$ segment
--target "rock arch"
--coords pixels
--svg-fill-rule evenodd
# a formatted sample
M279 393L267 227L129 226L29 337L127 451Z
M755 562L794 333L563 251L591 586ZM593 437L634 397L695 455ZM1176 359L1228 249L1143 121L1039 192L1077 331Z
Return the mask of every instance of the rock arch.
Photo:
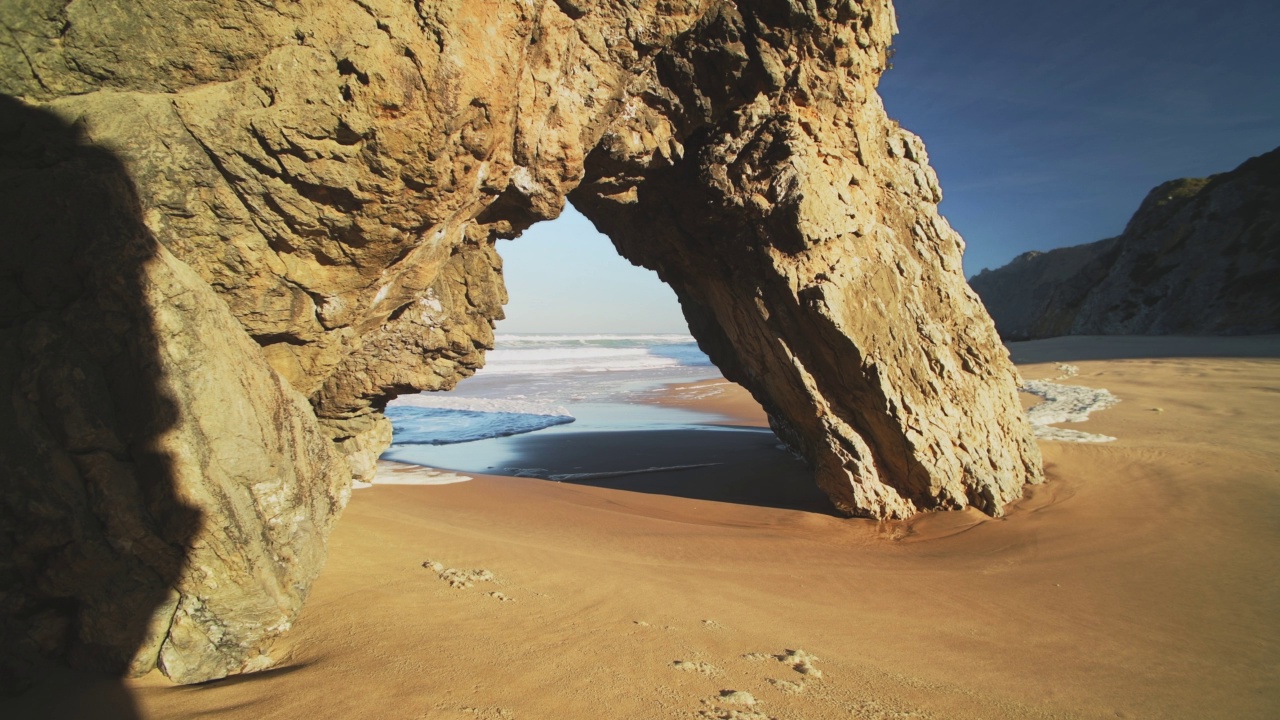
M989 319L960 274L961 240L937 213L940 192L920 140L887 119L875 89L896 24L888 0L648 0L626 3L580 0L396 0L174 3L47 0L0 7L9 42L0 46L0 91L62 118L118 157L139 194L140 216L158 247L219 298L217 332L186 327L207 343L239 347L250 338L261 351L238 354L240 366L284 378L310 405L276 402L269 409L299 437L328 436L331 447L300 441L312 470L263 465L252 472L284 482L290 494L323 486L334 512L345 496L326 479L336 457L364 475L391 437L379 407L398 392L448 389L480 365L505 298L493 242L558 214L569 196L629 260L653 269L676 290L694 335L728 377L746 386L768 411L778 434L811 459L823 489L852 516L903 517L918 511L973 506L994 515L1040 475L1040 459L1015 397L1015 373ZM276 601L285 617L295 614L323 555L327 518L289 540L308 551L213 565L176 581L174 592L208 632L188 634L167 668L176 681L191 682L249 669L288 621L268 626L230 604L209 610L215 586ZM254 564L305 565L286 595L256 579ZM229 382L218 402L268 410L251 388ZM250 512L267 529L281 510L259 503ZM71 601L60 605L72 626L80 620ZM213 501L199 510L215 517L226 508ZM6 154L7 171L24 161Z

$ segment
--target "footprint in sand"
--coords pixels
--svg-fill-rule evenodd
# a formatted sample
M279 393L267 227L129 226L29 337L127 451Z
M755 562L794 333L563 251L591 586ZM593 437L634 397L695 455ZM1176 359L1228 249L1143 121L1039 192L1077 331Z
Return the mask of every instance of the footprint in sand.
M803 681L798 682L772 678L767 678L767 681L781 692L788 695L796 695L800 694L804 691L805 685Z
M462 707L461 711L464 715L476 718L479 720L513 720L515 716L513 712L505 708L495 707L482 708L472 707Z
M451 588L458 589L472 588L476 582L495 582L496 578L491 571L484 569L466 570L446 567L443 563L431 560L422 562L422 567L435 573L441 580L446 582ZM505 603L513 599L500 592L495 591L484 594Z
M743 659L756 662L774 660L790 666L794 671L814 680L822 679L822 671L814 664L819 658L799 649L793 650L788 649L779 654L754 652L742 655ZM774 678L766 678L767 682L783 694L790 695L797 695L803 693L807 685L803 679L797 681Z
M750 707L755 706L758 701L748 692L737 690L722 690L718 699L719 702L729 705L745 706Z
M755 708L760 702L748 692L737 690L722 690L717 698L710 700L702 700L703 704L710 706L697 712L697 716L711 720L777 720ZM726 705L735 707L721 707Z
M697 661L675 660L671 666L676 669L687 672L694 672L708 676L720 674L721 670L715 666L705 662Z
M793 650L788 649L781 653L776 654L753 652L742 655L743 659L754 661L776 660L790 666L797 672L815 679L820 679L823 673L813 664L820 659L800 649Z
M697 712L697 717L704 718L708 720L776 720L778 719L756 710L747 709L743 710L713 706L713 707L701 710Z
M809 654L802 650L792 650L788 649L784 653L772 656L777 660L792 667L797 672L815 679L822 679L822 672L813 663L820 659L815 656Z

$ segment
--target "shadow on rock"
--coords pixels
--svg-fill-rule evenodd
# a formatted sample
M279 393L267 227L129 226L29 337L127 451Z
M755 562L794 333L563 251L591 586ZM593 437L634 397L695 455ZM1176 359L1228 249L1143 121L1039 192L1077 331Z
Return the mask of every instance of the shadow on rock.
M43 697L72 713L80 700L94 703L96 717L136 717L126 689L114 678L142 674L154 668L180 596L174 589L202 515L176 494L175 461L158 441L178 422L177 406L165 387L154 316L155 279L147 270L157 259L158 245L145 226L135 187L119 157L87 140L76 124L0 95L0 214L5 228L0 263L0 462L5 475L0 501L0 688L8 696L28 690L28 702Z

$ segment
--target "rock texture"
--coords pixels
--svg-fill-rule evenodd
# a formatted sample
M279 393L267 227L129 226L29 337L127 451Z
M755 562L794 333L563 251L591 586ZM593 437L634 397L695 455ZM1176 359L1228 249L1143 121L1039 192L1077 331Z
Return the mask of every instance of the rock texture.
M769 413L775 432L813 462L819 483L840 509L855 515L904 518L918 511L973 506L995 514L1039 473L1039 456L1014 405L1014 373L979 304L960 274L961 239L936 212L941 194L920 140L887 119L875 89L895 26L885 3L839 3L805 15L795 5L723 4L708 14L630 86L624 111L587 160L585 181L570 195L574 204L612 238L622 255L653 270L676 290L695 337L726 376L748 388Z
M1074 334L1247 334L1280 332L1280 202L1280 149L1249 160L1230 172L1203 179L1179 179L1162 184L1149 193L1120 236L1085 245L1021 255L1004 268L981 272L971 280L1005 339L1020 340Z
M264 647L289 626L324 558L324 538L350 491L350 473L311 413L306 399L263 363L260 350L207 283L155 241L145 225L131 178L113 154L87 144L77 129L56 116L0 98L1 216L5 218L5 244L0 270L4 312L0 319L0 382L7 412L0 413L0 465L6 474L0 497L1 644L7 673L28 674L60 655L81 667L141 673L158 666L177 681L196 681L271 664Z
M380 408L399 392L448 389L481 365L505 297L494 242L559 214L567 196L634 262L653 268L675 288L696 338L728 376L748 387L769 412L778 434L812 460L819 483L848 514L884 518L972 505L994 515L1040 475L1040 459L1015 395L1016 374L960 268L961 240L936 212L940 192L920 140L887 119L875 89L896 24L888 0L543 0L203 1L26 0L0 5L0 91L14 97L0 126L6 221L20 229L0 264L5 304L6 461L22 476L6 490L3 514L5 656L15 668L50 660L138 673L156 664L177 681L197 681L267 665L271 638L288 626L321 562L329 523L342 506L351 476L366 477L391 435ZM106 588L132 589L130 600L97 608Z

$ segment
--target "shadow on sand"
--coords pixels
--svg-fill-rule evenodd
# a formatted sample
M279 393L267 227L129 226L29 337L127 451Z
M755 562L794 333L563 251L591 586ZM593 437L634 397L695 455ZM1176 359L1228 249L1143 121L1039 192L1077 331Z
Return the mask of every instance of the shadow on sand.
M812 472L804 462L783 448L772 432L760 428L710 427L703 429L690 429L532 434L511 438L508 444L524 474L556 481L636 492L729 503L839 515L826 496L814 483Z
M1037 340L1005 343L1013 361L1018 364L1127 359L1196 358L1280 358L1280 335L1260 336L1067 336Z

